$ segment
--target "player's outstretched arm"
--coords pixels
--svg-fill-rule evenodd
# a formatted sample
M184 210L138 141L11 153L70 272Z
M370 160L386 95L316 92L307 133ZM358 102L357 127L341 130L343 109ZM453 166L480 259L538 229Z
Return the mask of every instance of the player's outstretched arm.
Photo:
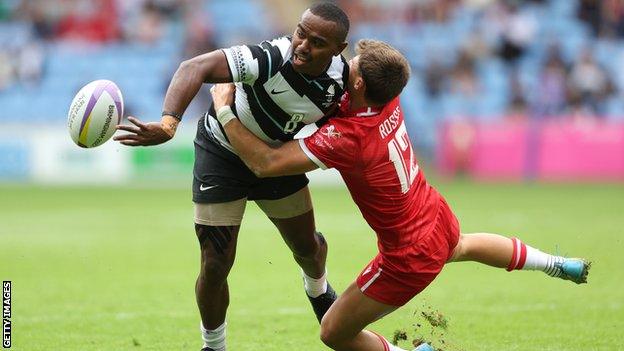
M161 144L173 138L179 123L184 112L201 87L203 83L210 83L231 82L232 80L225 55L222 50L217 50L182 62L173 76L164 99L163 108L163 115L160 122L144 123L134 117L128 118L132 125L121 125L116 128L129 133L117 136L113 139L125 145L134 146L144 146Z
M217 113L217 118L224 128L230 142L237 152L239 156L257 177L269 177L300 174L319 168L303 151L297 141L291 141L276 147L271 147L248 130L234 115L230 108L233 101L234 84L218 84L212 87L211 92Z

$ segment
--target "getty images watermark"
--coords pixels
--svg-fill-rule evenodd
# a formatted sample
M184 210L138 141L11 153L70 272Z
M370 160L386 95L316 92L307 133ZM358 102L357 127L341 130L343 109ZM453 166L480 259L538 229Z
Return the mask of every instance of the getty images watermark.
M3 324L2 322L3 329L3 333L2 346L7 349L11 347L11 281L3 281L2 290L2 299L3 303L2 314Z

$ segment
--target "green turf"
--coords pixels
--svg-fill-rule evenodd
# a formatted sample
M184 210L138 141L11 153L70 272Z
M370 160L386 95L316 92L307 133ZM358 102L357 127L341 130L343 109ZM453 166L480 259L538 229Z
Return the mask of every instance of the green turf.
M13 280L13 350L199 350L200 343L193 287L197 271L198 251L192 225L192 207L186 189L50 188L25 186L0 186L0 278ZM624 185L530 185L447 183L439 186L459 217L463 231L488 231L514 235L539 248L576 256L585 256L595 261L588 285L581 286L549 278L539 272L505 272L469 263L450 264L430 288L403 308L374 325L374 329L390 337L396 329L405 329L411 339L415 322L423 325L421 331L427 338L430 332L413 312L431 309L442 312L450 325L444 336L446 350L618 350L624 325L624 229ZM229 350L325 350L318 340L318 326L302 291L300 273L275 230L254 204L249 206L241 231L237 260L230 279L231 297L228 332ZM331 282L339 292L351 281L376 251L374 238L344 189L312 189L319 227L330 241L329 271Z

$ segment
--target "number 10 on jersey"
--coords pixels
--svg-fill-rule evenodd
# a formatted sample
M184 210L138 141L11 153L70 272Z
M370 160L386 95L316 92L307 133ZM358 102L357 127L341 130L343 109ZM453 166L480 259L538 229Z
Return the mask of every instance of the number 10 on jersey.
M394 164L401 186L402 193L407 193L417 174L418 173L419 167L414 158L414 153L410 143L405 125L403 121L395 133L395 137L388 143L388 149L390 161Z

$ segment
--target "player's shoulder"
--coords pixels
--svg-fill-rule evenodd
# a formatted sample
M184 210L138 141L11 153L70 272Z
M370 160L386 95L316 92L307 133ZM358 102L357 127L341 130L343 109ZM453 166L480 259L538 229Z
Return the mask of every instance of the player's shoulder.
M370 120L352 116L336 116L331 118L322 126L318 129L322 134L339 138L346 138L358 140L362 139L368 132L368 131L373 125Z
M342 55L333 56L329 67L327 71L328 76L335 80L339 82L342 88L344 88L348 80L349 68L348 63L345 57L341 54Z
M261 43L260 46L268 50L275 51L279 51L282 56L285 57L289 54L292 42L292 36L282 36L270 40L266 40Z

